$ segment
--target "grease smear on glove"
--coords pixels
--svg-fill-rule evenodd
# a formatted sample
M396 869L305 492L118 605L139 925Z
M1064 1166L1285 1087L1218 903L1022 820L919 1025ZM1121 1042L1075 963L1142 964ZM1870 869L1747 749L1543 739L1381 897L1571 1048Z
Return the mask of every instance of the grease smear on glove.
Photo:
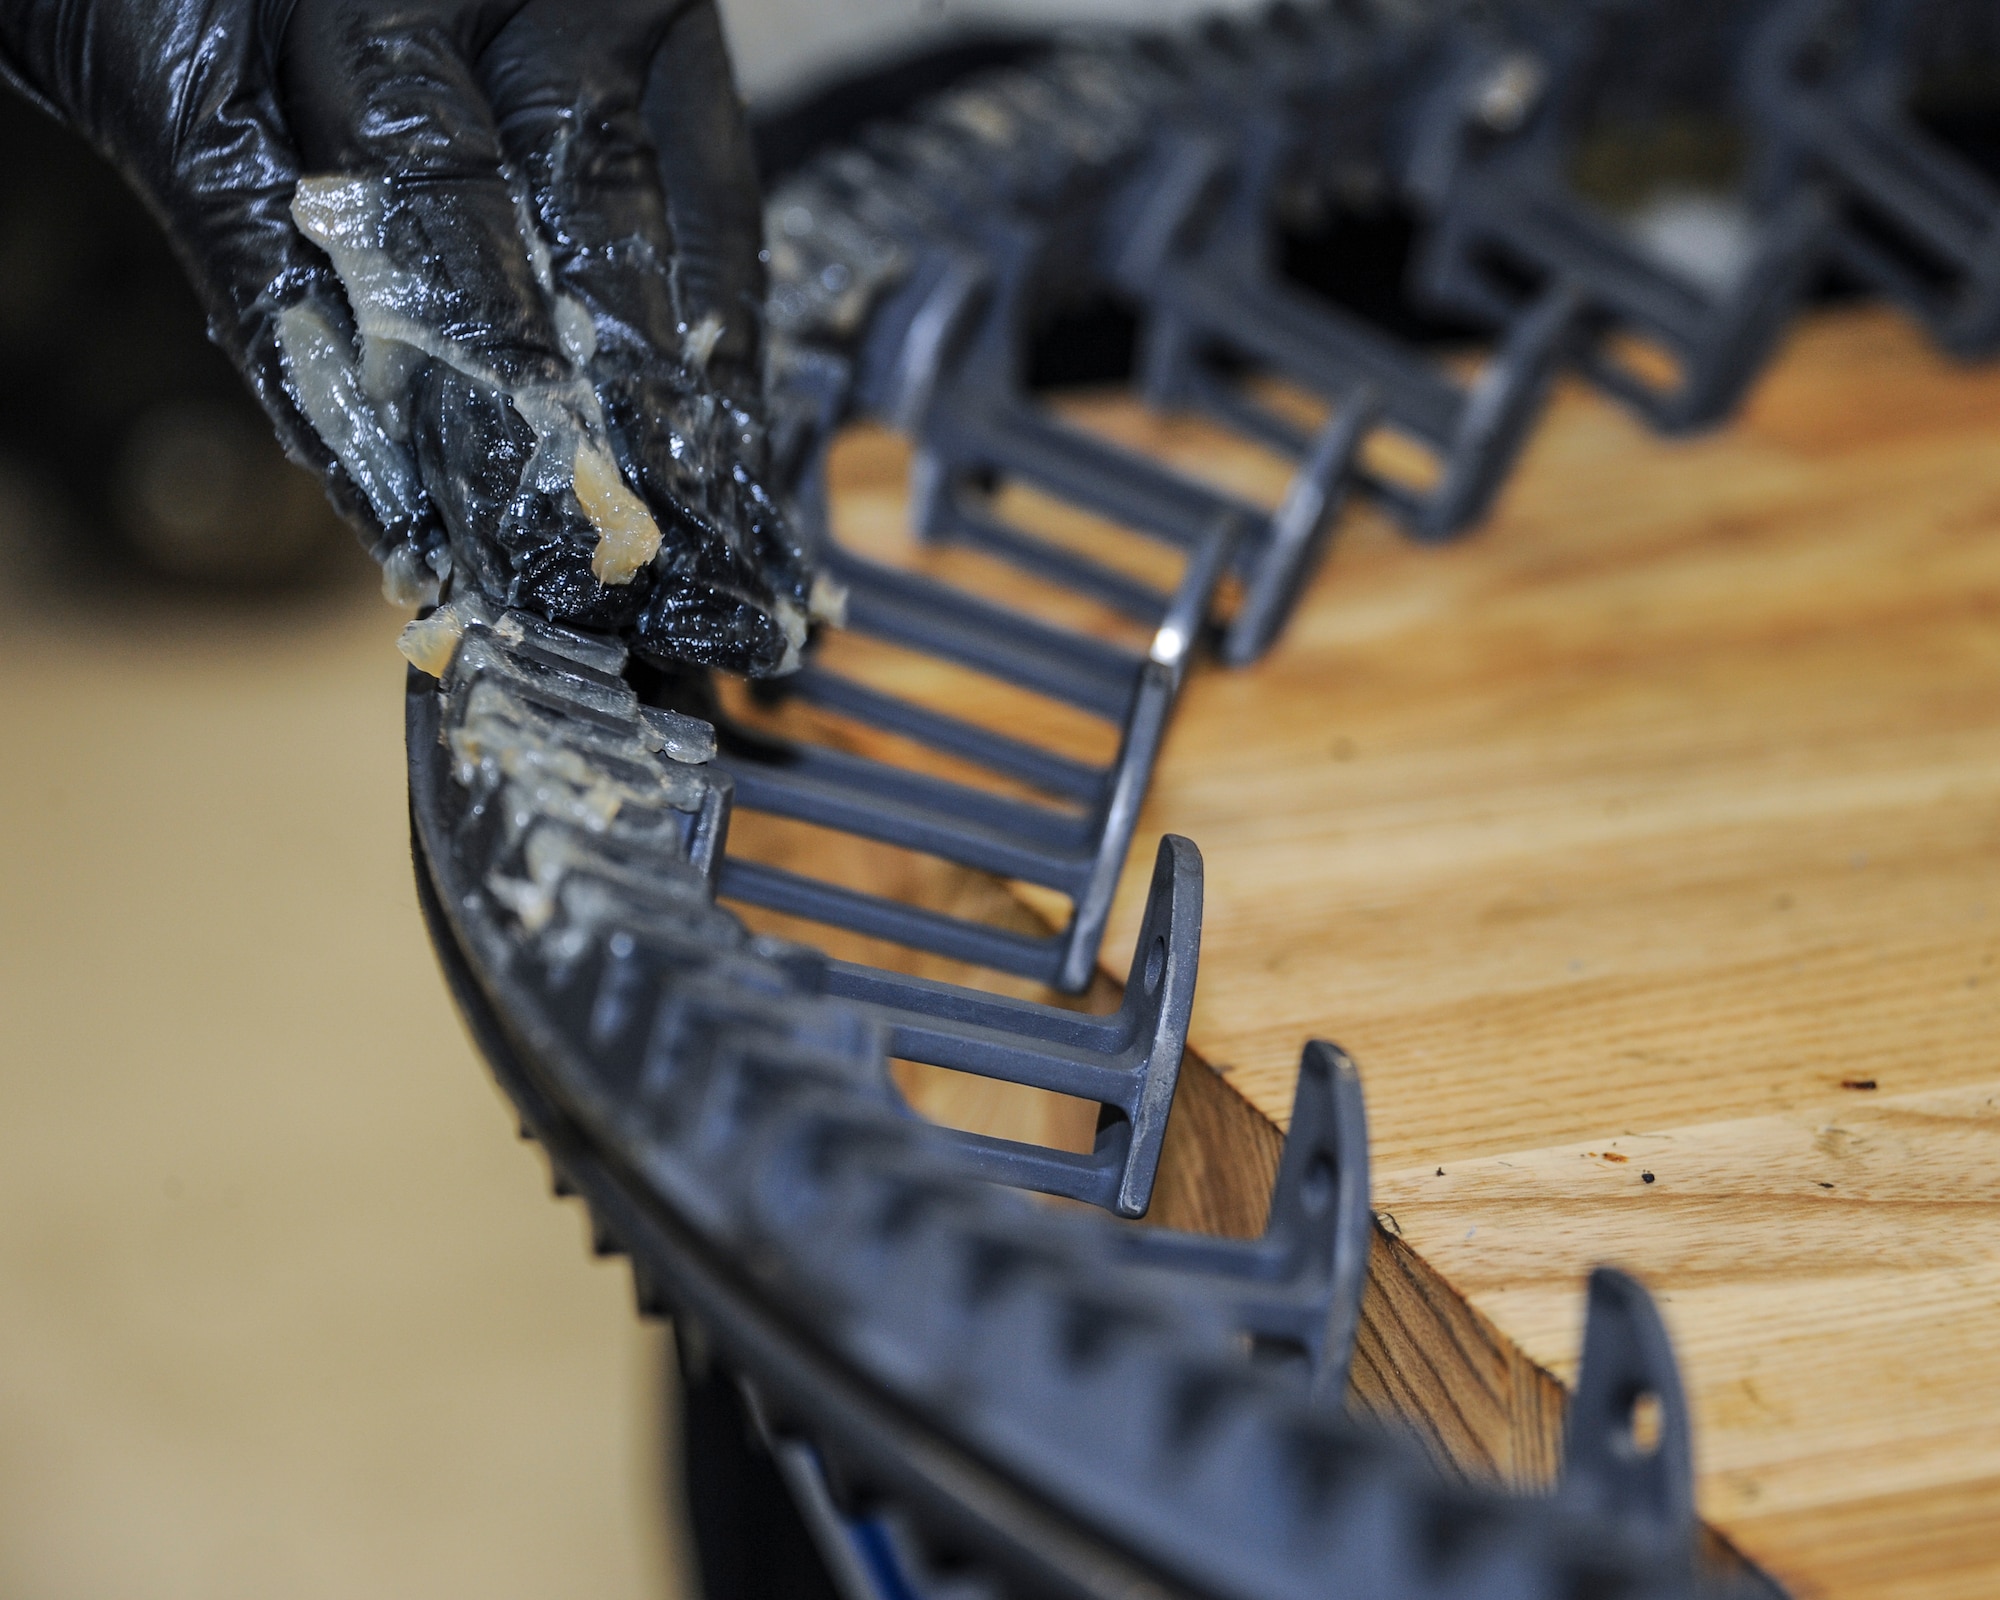
M313 422L373 503L380 494L379 512L421 494L408 448L410 425L404 402L415 366L426 357L499 390L533 431L535 444L522 481L548 497L571 491L598 536L590 570L605 585L628 585L660 552L662 533L644 502L621 478L597 395L581 370L594 351L594 330L585 307L554 290L546 246L523 214L522 236L573 370L562 382L512 385L431 315L421 271L398 261L391 233L390 183L377 177L321 176L299 180L291 211L302 233L327 253L348 295L362 347L358 364L349 360L321 314L306 306L295 308L280 325L285 354ZM511 522L524 514L518 503L506 513Z

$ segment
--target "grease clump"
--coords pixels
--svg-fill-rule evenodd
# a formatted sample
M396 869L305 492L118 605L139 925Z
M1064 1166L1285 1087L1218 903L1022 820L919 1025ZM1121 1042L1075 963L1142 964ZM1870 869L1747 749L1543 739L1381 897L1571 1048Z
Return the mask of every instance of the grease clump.
M659 527L642 499L624 482L614 458L600 444L587 440L579 443L573 461L573 483L577 501L599 536L589 564L593 575L605 585L627 585L659 552L662 540Z
M453 659L466 630L466 619L457 605L447 605L407 624L400 633L397 643L398 651L419 670L434 678L442 679Z

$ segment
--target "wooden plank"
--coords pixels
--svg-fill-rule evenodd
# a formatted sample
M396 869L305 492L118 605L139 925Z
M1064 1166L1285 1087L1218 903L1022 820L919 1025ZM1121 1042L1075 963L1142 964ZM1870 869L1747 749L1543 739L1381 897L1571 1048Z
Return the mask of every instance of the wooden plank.
M2000 1084L2000 457L2000 373L1950 368L1885 311L1826 314L1804 326L1739 423L1699 441L1659 441L1577 386L1565 387L1489 527L1458 547L1420 550L1358 510L1280 649L1250 672L1203 671L1191 682L1140 831L1140 853L1166 828L1195 837L1209 862L1207 925L1193 1043L1222 1079L1192 1068L1162 1184L1162 1212L1249 1231L1276 1154L1247 1108L1281 1126L1302 1039L1336 1037L1359 1059L1368 1088L1385 1235L1374 1264L1355 1402L1406 1418L1464 1468L1531 1483L1549 1472L1588 1265L1618 1259L1661 1291L1698 1411L1703 1513L1804 1595L1989 1592L2000 1517L2000 1339L1990 1313L2000 1269L1995 1096ZM864 433L835 462L841 524L850 540L1101 628L1111 621L957 551L910 552L900 529L902 446ZM1210 429L1105 399L1076 408L1090 424L1269 498L1283 478L1277 465ZM1082 752L1102 731L848 640L837 645L873 677ZM1105 959L1122 970L1144 885L1129 871ZM1054 535L1099 538L1073 517L1027 506ZM1126 548L1132 567L1167 572L1157 552Z
M2000 1388L2000 1345L1989 1316L2000 1290L2000 1085L1990 1084L1895 1098L1858 1094L1836 1114L1820 1107L1502 1156L1382 1176L1376 1198L1394 1213L1407 1241L1540 1364L1566 1378L1574 1371L1576 1270L1592 1255L1633 1265L1657 1286L1693 1387L1704 1510L1748 1545L1793 1560L1786 1530L1811 1527L1815 1562L1820 1534L1812 1517L1858 1497L1881 1502L2000 1479L1992 1397Z

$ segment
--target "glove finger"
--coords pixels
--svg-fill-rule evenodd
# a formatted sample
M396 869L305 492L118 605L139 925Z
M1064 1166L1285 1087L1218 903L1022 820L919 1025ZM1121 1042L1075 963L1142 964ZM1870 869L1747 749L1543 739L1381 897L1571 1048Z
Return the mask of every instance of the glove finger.
M291 198L291 219L330 261L352 312L351 326L292 329L287 351L307 384L340 391L353 439L379 438L402 448L421 496L439 508L455 502L452 490L475 478L506 505L492 538L468 539L476 518L445 518L454 567L499 601L543 606L544 597L516 582L521 561L543 542L589 544L560 491L586 426L573 403L577 381L539 283L487 107L467 62L515 7L468 5L455 0L297 0L276 56L280 93L305 171ZM447 391L418 381L431 362L472 377L499 394L521 397L533 441L526 455L486 452L500 423L496 410L416 429L419 396L437 404ZM495 474L512 465L516 481L503 487Z
M284 42L284 84L306 161L338 175L301 183L293 214L332 258L356 311L363 383L389 424L413 435L423 481L449 529L454 560L489 596L583 626L631 628L646 612L662 537L656 516L624 482L602 405L584 370L598 342L589 311L556 284L545 231L509 158L476 63L522 9L517 0L301 0ZM705 642L708 653L750 671L769 671L785 657L760 627L739 623ZM680 577L714 589L713 612L734 618L759 587L749 573L726 570L712 577Z
M285 102L307 171L293 208L300 227L330 255L353 303L363 343L404 344L513 392L560 389L574 375L542 286L489 108L469 62L516 6L463 4L460 0L298 0L283 41L280 66Z
M666 537L661 566L723 587L773 610L795 642L802 641L807 579L780 514L756 478L765 442L754 387L747 404L716 388L710 362L722 331L714 316L691 315L684 293L687 256L671 225L656 154L639 110L649 62L683 20L680 0L532 0L496 37L478 64L510 160L527 181L539 225L551 245L554 288L588 312L593 338L588 368L628 476L660 517ZM667 608L655 613L655 624L705 618L701 610ZM726 63L702 61L701 66L722 71L721 90L728 94ZM754 327L754 308L736 319Z
M577 513L576 493L589 496L605 491L583 472L571 495L538 497L524 516L523 478L537 442L531 428L500 389L439 362L429 365L419 381L415 404L414 443L420 467L448 531L455 560L484 593L514 603L529 603L553 619L575 626L632 635L636 646L655 659L678 659L760 675L778 671L790 657L792 642L770 614L769 595L718 538L703 544L671 539L640 583L606 584L592 567L600 542L591 521Z
M720 328L708 357L707 372L724 393L749 396L758 393L762 379L760 334L765 294L762 203L754 155L715 3L698 0L675 18L654 56L640 106L660 167L676 249L675 279L684 318L694 327L710 320Z
M740 470L749 476L740 488L758 559L777 589L810 602L810 559L767 491L773 462L765 429L762 333L766 287L762 195L749 131L714 0L695 0L677 16L653 58L641 104L661 175L676 249L674 278L682 319L691 328L715 329L705 371L720 394L734 398L757 426L739 455Z

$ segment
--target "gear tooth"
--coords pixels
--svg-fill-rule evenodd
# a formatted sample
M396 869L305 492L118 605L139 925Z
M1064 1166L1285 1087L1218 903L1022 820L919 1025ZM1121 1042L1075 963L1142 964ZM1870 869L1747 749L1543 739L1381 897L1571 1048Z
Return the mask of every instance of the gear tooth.
M526 1119L522 1116L518 1123L518 1136L521 1141L532 1143L537 1142L535 1132Z
M671 1315L671 1308L659 1283L635 1255L632 1259L632 1273L635 1304L640 1316L650 1319L665 1319Z
M572 1198L577 1192L562 1170L551 1167L551 1188L554 1195L559 1198Z
M622 1245L608 1226L592 1210L590 1214L591 1244L594 1255L601 1258L619 1256L626 1254Z

